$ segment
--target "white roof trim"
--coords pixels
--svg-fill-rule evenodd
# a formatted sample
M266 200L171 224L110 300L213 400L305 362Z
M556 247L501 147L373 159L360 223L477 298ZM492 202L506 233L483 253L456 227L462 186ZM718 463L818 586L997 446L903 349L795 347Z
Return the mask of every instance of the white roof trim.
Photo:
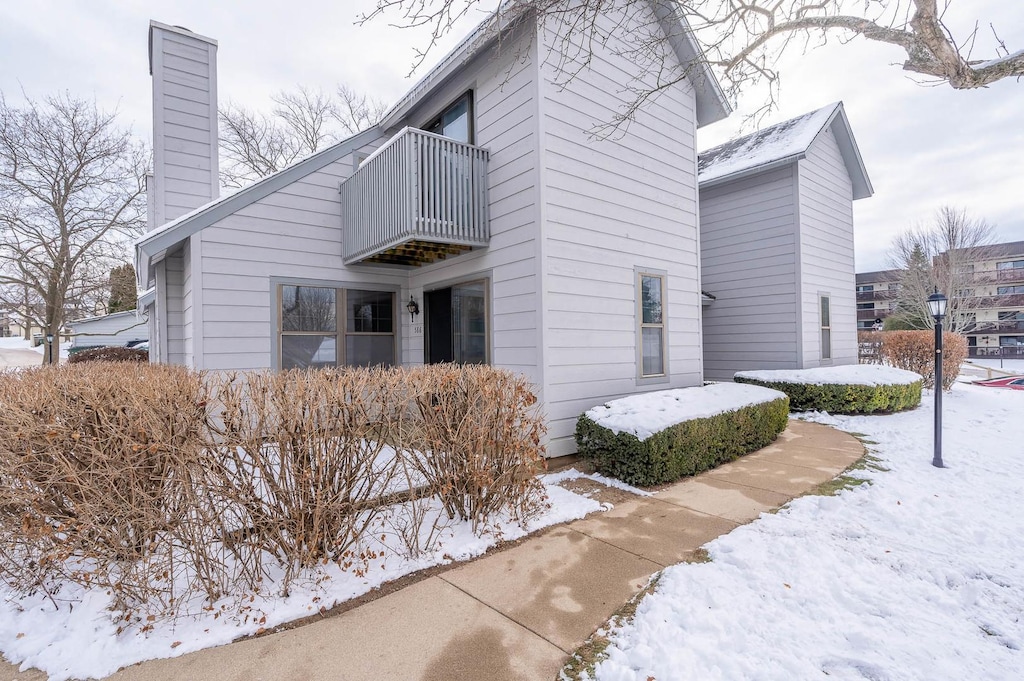
M129 315L136 316L136 309L131 310L83 318L68 322L67 325L72 328L80 324L93 322L101 320L111 319Z

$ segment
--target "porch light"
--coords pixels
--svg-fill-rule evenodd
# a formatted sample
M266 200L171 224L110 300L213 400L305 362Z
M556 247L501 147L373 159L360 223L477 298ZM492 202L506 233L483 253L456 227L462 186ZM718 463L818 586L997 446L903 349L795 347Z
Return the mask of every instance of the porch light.
M52 345L54 337L53 333L47 333L46 338L47 364L53 364L53 356Z
M943 344L942 329L942 321L946 313L947 305L947 298L935 288L933 295L929 296L927 302L929 310L934 319L935 337L935 362L934 375L935 379L934 392L935 396L934 417L934 443L933 466L940 468L944 467L941 449L942 403L942 348Z
M406 306L407 311L410 313L410 321L413 322L415 321L415 317L419 314L420 310L419 306L415 298L411 294L409 301Z

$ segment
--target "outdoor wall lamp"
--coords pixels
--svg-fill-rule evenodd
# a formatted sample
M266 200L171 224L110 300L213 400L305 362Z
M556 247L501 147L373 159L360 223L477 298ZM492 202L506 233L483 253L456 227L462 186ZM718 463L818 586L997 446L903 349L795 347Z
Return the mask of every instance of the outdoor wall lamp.
M407 311L410 313L410 321L413 322L415 321L415 317L419 314L420 310L419 306L415 298L410 294L410 299L406 306Z
M942 321L946 313L947 305L947 298L935 288L933 295L929 296L927 302L929 310L935 322L935 381L934 390L935 396L934 419L934 451L932 465L940 468L944 467L941 450L942 398L942 348L943 344L942 329Z

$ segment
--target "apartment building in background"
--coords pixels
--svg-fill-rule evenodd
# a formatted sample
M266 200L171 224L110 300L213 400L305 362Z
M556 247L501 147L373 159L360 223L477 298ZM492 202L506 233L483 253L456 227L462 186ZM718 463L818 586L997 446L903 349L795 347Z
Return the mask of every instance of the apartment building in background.
M969 249L963 265L969 275L970 283L966 293L976 299L977 306L972 313L972 322L966 332L971 357L1005 357L1024 358L1024 240ZM857 324L858 330L870 330L878 320L884 320L894 309L899 287L900 269L856 274Z

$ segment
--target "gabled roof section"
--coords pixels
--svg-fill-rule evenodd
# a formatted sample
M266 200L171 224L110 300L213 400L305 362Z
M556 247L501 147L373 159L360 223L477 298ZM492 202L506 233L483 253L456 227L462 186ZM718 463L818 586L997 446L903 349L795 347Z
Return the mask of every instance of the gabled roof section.
M219 221L245 207L338 160L371 141L381 134L379 128L375 126L314 154L243 189L210 202L141 236L135 243L138 280L142 287L149 288L154 284L151 265L163 258L167 251L209 225Z
M530 10L515 0L506 0L451 51L396 103L383 117L380 124L383 129L394 128L427 96L446 82L472 59L495 42L500 34L525 18ZM676 3L665 0L650 0L654 12L671 46L682 64L687 65L687 77L695 88L698 127L726 118L732 111L727 99L702 52L689 26Z
M841 101L817 110L772 126L700 153L698 157L698 172L699 184L702 189L708 188L803 159L814 142L824 130L831 128L852 183L854 200L873 195L873 189Z

